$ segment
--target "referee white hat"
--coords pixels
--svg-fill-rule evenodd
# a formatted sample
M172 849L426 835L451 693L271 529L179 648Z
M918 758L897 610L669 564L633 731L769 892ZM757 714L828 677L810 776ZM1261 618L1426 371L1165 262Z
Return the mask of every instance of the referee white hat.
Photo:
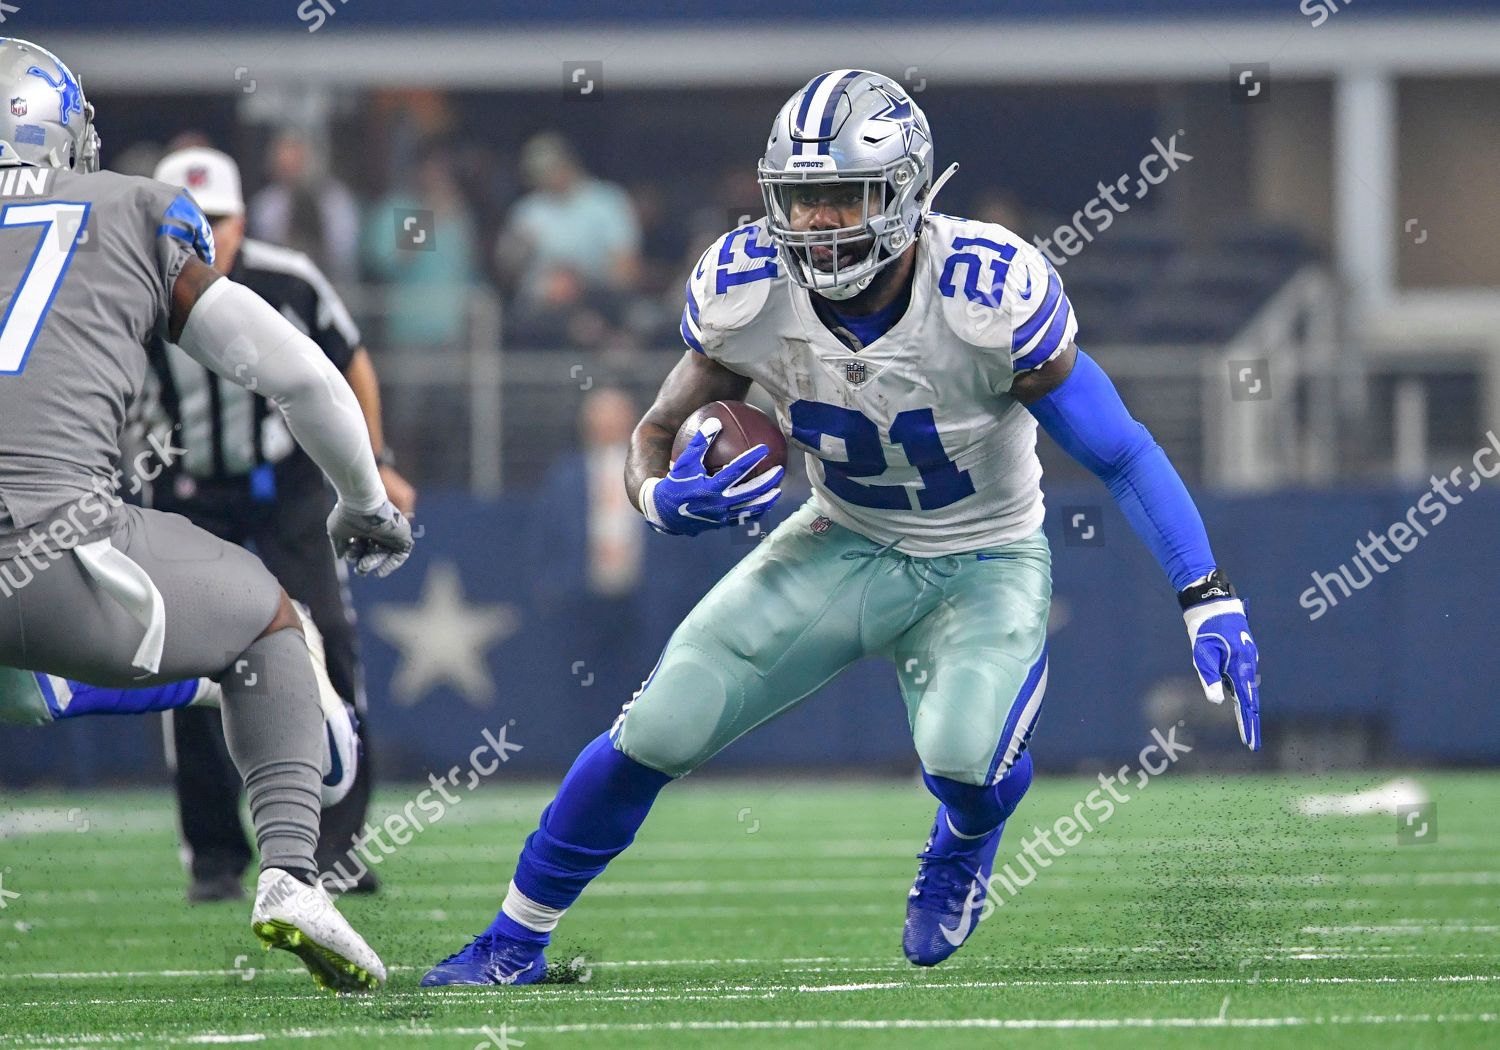
M239 168L233 159L221 151L203 147L192 147L170 153L158 163L154 176L157 180L187 189L192 195L205 215L211 218L243 215L245 210Z

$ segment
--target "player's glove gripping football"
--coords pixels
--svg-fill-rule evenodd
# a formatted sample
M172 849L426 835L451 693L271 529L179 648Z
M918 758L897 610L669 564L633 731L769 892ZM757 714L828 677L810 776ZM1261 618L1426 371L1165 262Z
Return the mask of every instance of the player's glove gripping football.
M723 423L710 417L686 445L666 477L648 479L642 486L639 503L649 523L660 532L681 535L695 535L708 529L746 523L763 515L779 498L784 468L780 467L752 476L754 470L769 453L765 445L754 445L710 476L703 460Z
M1191 641L1194 666L1208 699L1215 704L1223 702L1227 688L1236 705L1237 722L1242 742L1253 751L1261 748L1258 684L1258 651L1250 631L1244 605L1225 576L1216 569L1206 579L1183 590L1178 596Z
M340 500L328 518L327 528L337 556L349 560L359 575L373 574L384 578L402 565L410 554L414 543L411 527L405 516L388 501L374 513L351 510Z

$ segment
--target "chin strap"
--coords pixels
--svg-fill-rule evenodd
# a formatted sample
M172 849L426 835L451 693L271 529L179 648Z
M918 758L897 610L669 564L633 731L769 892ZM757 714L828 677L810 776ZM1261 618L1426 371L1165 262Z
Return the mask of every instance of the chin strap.
M868 288L879 271L873 271L851 282L826 288L813 288L815 292L824 298L835 301L842 301L853 297Z

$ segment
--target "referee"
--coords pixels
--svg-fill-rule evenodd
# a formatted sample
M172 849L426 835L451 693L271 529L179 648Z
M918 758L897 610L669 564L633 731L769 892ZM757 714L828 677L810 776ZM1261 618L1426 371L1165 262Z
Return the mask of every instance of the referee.
M187 452L152 487L151 504L159 510L177 513L225 540L254 549L292 598L306 605L325 643L329 676L336 692L364 718L366 706L358 659L355 620L341 564L335 559L325 528L333 500L316 465L294 442L278 411L265 400L219 378L162 338L150 350L152 366L141 421L150 431L170 431L173 443ZM377 376L353 320L329 282L305 254L246 238L240 172L232 158L214 149L189 148L169 154L158 165L154 178L189 190L211 222L216 243L215 269L259 294L315 341L350 383L363 410L389 498L407 516L414 512L415 491L397 472L383 441ZM241 782L228 755L218 710L186 707L169 715L176 762L175 784L190 876L190 902L243 899L243 876L253 857L239 814ZM362 722L363 756L353 788L345 800L324 812L317 858L319 871L329 872L355 844L365 820L370 793L370 749ZM346 891L375 892L376 878L369 872L355 885L329 886Z

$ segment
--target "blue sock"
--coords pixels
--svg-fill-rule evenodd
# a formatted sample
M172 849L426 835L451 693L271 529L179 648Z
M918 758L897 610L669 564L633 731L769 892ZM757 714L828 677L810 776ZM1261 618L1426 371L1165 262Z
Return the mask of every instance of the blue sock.
M52 685L46 675L38 673L36 677L39 685L52 703L57 719L104 714L137 714L179 708L191 703L197 692L199 681L194 679L138 688L122 689L99 687L72 680L66 682L72 696L66 707L59 711Z
M1026 750L997 784L985 786L972 785L924 772L923 778L930 791L944 804L953 827L965 838L961 839L940 823L934 849L946 843L960 850L972 847L972 839L985 836L1005 822L1014 811L1031 784L1033 771L1031 754Z
M564 779L553 802L543 811L539 827L526 840L514 877L515 888L529 900L548 909L564 909L571 906L589 883L602 872L610 861L630 845L660 790L674 778L641 764L617 750L607 732L585 747ZM546 942L550 935L530 929L501 910L489 930L509 938Z

